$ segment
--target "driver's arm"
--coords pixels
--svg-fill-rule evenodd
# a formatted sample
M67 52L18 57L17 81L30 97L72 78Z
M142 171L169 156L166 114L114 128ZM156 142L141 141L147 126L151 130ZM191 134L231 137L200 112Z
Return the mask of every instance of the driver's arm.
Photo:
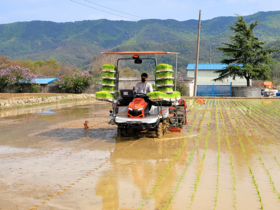
M152 84L149 83L147 94L149 92L153 92L153 89Z

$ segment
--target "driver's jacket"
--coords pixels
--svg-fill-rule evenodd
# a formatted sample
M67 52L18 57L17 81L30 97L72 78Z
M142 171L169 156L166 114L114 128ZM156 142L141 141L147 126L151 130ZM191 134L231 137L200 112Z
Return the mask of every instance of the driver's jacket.
M140 82L136 84L135 88L135 92L137 93L141 93L146 94L150 92L153 92L153 88L151 84L147 82L145 83Z

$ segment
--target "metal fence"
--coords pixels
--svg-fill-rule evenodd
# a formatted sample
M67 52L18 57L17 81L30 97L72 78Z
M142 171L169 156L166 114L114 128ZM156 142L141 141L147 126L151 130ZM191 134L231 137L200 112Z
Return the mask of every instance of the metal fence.
M197 85L197 96L202 96L219 97L232 97L232 83L229 84L231 85Z

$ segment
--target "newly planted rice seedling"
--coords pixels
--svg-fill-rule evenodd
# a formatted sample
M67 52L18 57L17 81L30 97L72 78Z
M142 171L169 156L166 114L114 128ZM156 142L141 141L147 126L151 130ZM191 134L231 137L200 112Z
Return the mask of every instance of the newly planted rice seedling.
M246 164L248 168L252 178L253 183L255 187L256 191L258 195L259 200L261 208L262 209L263 209L263 205L260 193L258 187L258 186L256 182L254 174L249 164L249 160L248 160L244 145L243 144L239 133L235 125L234 125L228 112L225 104L224 103L225 109L226 111L231 124L233 128L238 136L238 140L241 147L242 152L244 157L246 161Z
M218 148L217 165L217 172L216 187L216 191L215 202L214 209L216 209L218 196L219 190L219 178L220 162L220 140L221 136L219 126L218 119L218 115L217 111L218 107L220 110L220 106L217 106L217 100L215 100L216 114L216 124L218 136L217 138Z
M237 209L236 206L236 180L234 168L233 164L233 160L231 144L230 144L228 132L226 127L224 118L221 107L220 108L220 103L218 102L219 107L220 111L220 113L223 123L223 128L225 132L226 136L225 135L226 139L226 140L230 155L230 161L231 171L233 182L233 198L234 198L233 202L233 206L235 210Z
M172 65L166 64L159 64L156 66L156 70L163 70L168 69L172 70L173 69Z
M170 163L167 168L160 177L158 183L157 181L155 185L148 195L143 201L141 207L141 209L145 206L151 197L155 192L163 181L166 176L170 170L173 166L175 162L181 153L182 149L185 148L187 140L186 137L182 145L179 150L175 153L175 157L174 158ZM194 107L194 109L189 119L191 119L194 114L200 106L199 104L196 104L197 107ZM197 115L192 125L192 129L193 128L195 124L199 117L198 115ZM192 130L190 130L189 132L191 135L192 131ZM189 159L193 157L190 154ZM202 111L201 109L200 113ZM138 209L140 209L139 207Z
M173 84L174 82L174 81L169 79L165 79L163 80L157 80L156 83L158 85L169 84Z
M174 191L169 198L167 203L164 207L164 209L168 209L174 197L178 190L180 184L184 177L189 165L192 158L195 150L197 146L198 141L201 135L202 127L207 111L207 107L205 106L206 109L204 113L203 118L200 125L199 135L195 138L195 144L189 155L189 157L186 164L185 169L184 169L182 174L179 179L179 181L178 181ZM193 123L193 124L190 130L189 129L189 133L191 133L198 118L199 117L197 117ZM210 134L210 131L209 131L206 137L206 144ZM199 112L198 116L199 116L203 109ZM209 116L209 120L210 122L211 115ZM207 148L207 145L206 146Z
M115 73L111 72L103 72L102 75L102 77L114 78L115 77Z
M263 139L261 139L259 135L256 135L259 141L263 143L264 147L266 148L273 157L273 158L280 167L280 164L275 155L273 155L271 151L268 147ZM244 122L246 125L247 126L255 132L255 134L259 133L246 121L248 120L250 121L254 124L254 121L246 116L245 114L244 116L247 120L243 120L245 121ZM275 146L279 148L275 142L273 142L267 135L266 139L275 144ZM242 116L243 114L240 110L235 108ZM257 125L257 122L255 125L258 129L258 130L262 129Z
M102 82L102 84L108 84L112 85L116 83L115 82L114 80L103 79Z
M115 70L115 65L111 64L104 64L103 67L104 70Z
M115 87L106 86L102 86L101 90L102 88L102 91L114 91Z
M260 162L263 167L263 168L266 172L269 178L269 180L272 186L273 190L273 192L277 193L278 196L278 192L276 190L275 185L271 177L270 173L266 167L265 166L264 162L263 162L261 157L256 147L252 141L248 136L249 135L246 135L246 136L247 140L249 141L253 148L256 154L258 155L259 159ZM235 113L233 114L236 121L242 129L243 130L245 134L247 134L247 132L247 131L242 125L239 121ZM230 109L232 109L231 106Z

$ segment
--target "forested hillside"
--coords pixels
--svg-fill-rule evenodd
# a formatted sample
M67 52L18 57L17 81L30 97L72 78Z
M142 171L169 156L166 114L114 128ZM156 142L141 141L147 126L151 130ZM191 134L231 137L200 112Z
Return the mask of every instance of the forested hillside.
M54 58L61 62L72 64L79 66L86 66L91 58L103 51L107 51L111 50L115 51L124 50L128 51L139 50L177 51L181 53L179 60L180 64L186 66L188 62L194 62L196 49L197 20L178 21L174 20L161 20L152 19L135 22L129 21L116 21L102 20L84 21L64 23L58 23L43 21L22 22L0 25L0 55L8 56L13 59L45 60L50 58ZM236 17L218 17L213 19L202 21L201 40L201 62L209 62L209 50L211 46L212 50L222 42L227 41L227 36L229 32L227 25L231 25L232 21L236 21ZM274 47L278 47L280 38L280 10L273 12L260 12L253 15L246 16L245 19L248 22L259 20L259 26L257 26L255 33L261 40L268 42L275 42L268 44ZM218 62L221 57L221 53L213 51L212 62ZM279 54L273 55L279 59Z

